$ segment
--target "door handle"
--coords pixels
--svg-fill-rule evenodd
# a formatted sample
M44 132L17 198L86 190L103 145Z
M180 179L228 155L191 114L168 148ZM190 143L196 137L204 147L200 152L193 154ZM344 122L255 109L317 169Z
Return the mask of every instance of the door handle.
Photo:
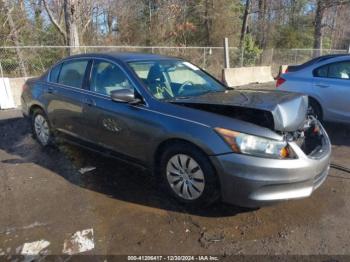
M83 101L83 103L89 106L95 106L96 104L94 100L90 98L84 98Z
M330 85L320 84L316 84L317 87L324 88L328 88L329 86Z
M57 89L56 89L53 87L48 87L47 92L47 93L52 94L57 94L58 93Z

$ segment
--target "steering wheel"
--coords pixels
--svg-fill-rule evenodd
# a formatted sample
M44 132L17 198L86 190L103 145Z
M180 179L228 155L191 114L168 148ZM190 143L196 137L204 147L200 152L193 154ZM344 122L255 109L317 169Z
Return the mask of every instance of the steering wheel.
M189 85L194 86L194 83L190 81L186 81L179 87L178 94L182 94L185 90L185 87Z

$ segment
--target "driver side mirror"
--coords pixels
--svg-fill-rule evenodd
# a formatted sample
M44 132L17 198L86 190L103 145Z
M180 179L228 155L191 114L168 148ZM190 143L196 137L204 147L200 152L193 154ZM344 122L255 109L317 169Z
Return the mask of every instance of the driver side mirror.
M115 90L111 91L111 99L116 102L128 103L133 104L137 104L141 102L141 100L135 97L134 91L133 91L129 89L117 89L119 90Z

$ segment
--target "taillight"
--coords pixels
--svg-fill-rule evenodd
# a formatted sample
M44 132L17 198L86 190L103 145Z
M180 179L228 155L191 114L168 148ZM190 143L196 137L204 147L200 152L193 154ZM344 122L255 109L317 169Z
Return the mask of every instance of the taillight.
M280 77L279 77L276 82L276 88L283 84L286 80L284 78Z

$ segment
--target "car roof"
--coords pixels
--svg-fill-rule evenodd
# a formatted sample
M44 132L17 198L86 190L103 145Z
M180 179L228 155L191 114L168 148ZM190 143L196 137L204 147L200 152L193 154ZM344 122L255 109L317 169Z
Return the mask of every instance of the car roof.
M312 64L324 61L330 59L344 56L346 57L350 55L348 54L328 54L330 55L326 55L320 56L310 60L304 64Z
M305 63L298 65L292 65L288 66L288 70L289 72L293 72L301 70L308 67L334 58L345 57L349 57L350 55L348 54L328 54L330 55L325 55L314 58L305 62Z
M137 61L156 60L166 60L170 59L174 60L174 59L178 60L181 58L174 57L155 54L144 53L134 52L101 52L99 53L92 53L80 54L67 57L64 60L75 58L93 57L100 58L108 58L117 60L125 62Z

